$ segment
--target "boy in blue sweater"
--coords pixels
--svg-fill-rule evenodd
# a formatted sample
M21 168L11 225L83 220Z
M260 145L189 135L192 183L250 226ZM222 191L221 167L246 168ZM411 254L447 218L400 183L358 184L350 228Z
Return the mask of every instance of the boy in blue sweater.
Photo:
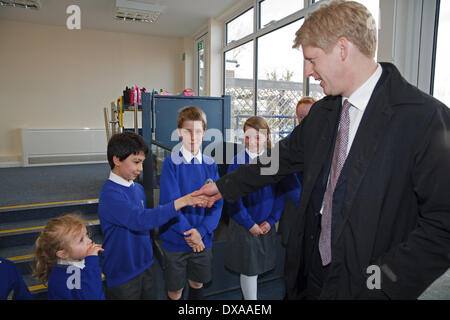
M194 206L202 202L201 198L194 198L189 195L176 197L171 201L152 209L146 209L146 199L143 187L137 183L133 182L143 169L143 162L149 149L142 137L134 133L126 132L112 136L108 144L107 153L109 163L112 170L110 176L101 189L99 198L98 213L104 238L103 246L104 250L103 271L106 281L106 299L155 299L152 240L149 231L162 225L172 219L177 221L180 216L178 210L187 206Z
M212 248L213 232L216 228L220 219L223 204L222 200L217 202L210 208L197 207L193 208L188 207L180 211L180 219L172 220L160 229L160 235L165 256L165 280L169 298L173 300L180 300L187 278L189 285L189 300L200 300L203 296L203 284L211 281ZM212 159L202 154L200 149L206 128L206 116L200 108L193 106L181 109L177 121L177 131L182 141L182 147L165 160L162 172L160 186L160 204L168 203L182 194L191 193L207 183L214 182L219 178L217 165Z

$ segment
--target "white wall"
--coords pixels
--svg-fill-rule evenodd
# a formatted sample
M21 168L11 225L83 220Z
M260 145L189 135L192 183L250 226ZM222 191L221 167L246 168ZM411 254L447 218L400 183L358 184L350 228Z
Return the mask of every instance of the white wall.
M132 34L106 32L86 29L70 31L64 27L42 25L0 20L0 162L17 162L21 155L20 128L78 128L83 127L100 128L104 127L103 108L107 107L121 95L125 86L134 84L152 90L162 88L174 93L182 91L184 83L184 65L181 57L184 44L182 38L163 38Z

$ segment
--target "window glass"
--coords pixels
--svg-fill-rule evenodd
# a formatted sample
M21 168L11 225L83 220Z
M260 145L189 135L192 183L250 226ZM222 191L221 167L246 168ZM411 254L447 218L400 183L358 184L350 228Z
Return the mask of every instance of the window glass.
M450 83L450 59L446 56L450 50L450 44L447 37L450 32L450 1L444 1L440 0L440 7L438 33L435 62L434 80L433 95L445 104L450 107L450 88L448 84Z
M252 8L231 21L226 24L226 30L227 40L226 42L227 44L233 41L236 41L252 33L253 33L254 9Z
M207 95L206 84L206 78L207 74L206 65L206 50L205 46L206 42L205 40L201 40L197 42L197 50L198 68L197 73L198 71L198 95L201 96L205 96Z
M254 102L253 61L254 57L253 51L253 41L251 41L225 53L225 94L231 96L231 128L241 128L248 117L255 115Z
M272 133L272 141L276 142L292 131L296 124L296 120L295 111L297 103L302 97L303 87L303 58L299 51L292 48L293 38L296 32L302 26L303 20L302 19L258 38L258 72L257 95L257 114L263 117L267 120Z
M259 24L260 28L264 28L272 22L278 21L291 14L304 8L304 0L283 0L282 5L280 5L280 0L265 0L260 2L260 22Z

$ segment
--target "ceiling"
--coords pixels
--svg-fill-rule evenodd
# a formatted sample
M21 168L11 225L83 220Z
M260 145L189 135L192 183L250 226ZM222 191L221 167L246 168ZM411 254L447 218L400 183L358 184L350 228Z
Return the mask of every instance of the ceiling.
M33 23L62 26L66 26L66 21L70 15L66 13L66 8L70 5L76 4L80 7L81 13L81 28L93 29L116 32L138 33L166 37L180 37L191 36L203 26L207 23L208 19L216 17L241 0L134 0L141 2L164 6L165 9L155 23L145 23L139 22L119 21L114 19L115 6L116 0L41 0L41 10L36 10L8 7L0 7L0 19L12 20Z

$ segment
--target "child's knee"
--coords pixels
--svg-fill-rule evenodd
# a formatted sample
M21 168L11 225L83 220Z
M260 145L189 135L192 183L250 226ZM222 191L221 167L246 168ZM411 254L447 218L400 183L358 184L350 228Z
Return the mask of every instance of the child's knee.
M169 299L174 300L180 300L180 299L182 295L183 289L183 288L176 291L168 291L168 295Z
M197 282L192 280L188 280L189 284L190 287L195 289L199 289L203 287L203 283Z

